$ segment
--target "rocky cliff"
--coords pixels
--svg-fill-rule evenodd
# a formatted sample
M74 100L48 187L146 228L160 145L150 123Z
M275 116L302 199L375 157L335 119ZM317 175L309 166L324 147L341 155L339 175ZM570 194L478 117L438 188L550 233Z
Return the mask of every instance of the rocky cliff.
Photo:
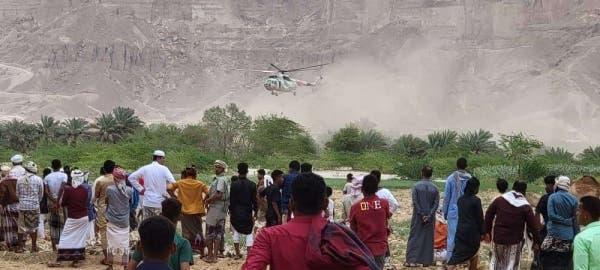
M577 148L597 142L600 74L600 1L586 0L265 0L0 0L0 91L2 95L0 111L4 119L15 117L36 120L40 114L68 117L77 115L91 118L117 105L133 107L148 121L194 122L200 120L203 108L232 101L237 102L254 114L281 113L296 119L318 133L361 119L368 119L390 134L421 133L440 128L486 128L497 132L524 131L558 144ZM260 87L263 74L235 71L240 68L265 69L271 62L287 67L333 62L322 71L293 74L305 80L323 74L325 83L317 88L300 90L298 97L272 97Z

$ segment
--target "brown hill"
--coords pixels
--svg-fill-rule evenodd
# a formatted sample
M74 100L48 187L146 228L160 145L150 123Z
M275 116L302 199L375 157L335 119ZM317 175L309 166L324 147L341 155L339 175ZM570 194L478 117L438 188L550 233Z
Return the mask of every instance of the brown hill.
M0 0L0 84L2 119L17 117L36 121L42 113L60 118L74 116L93 117L118 105L133 107L148 121L197 122L205 107L236 101L253 114L282 113L306 125L317 134L359 119L369 119L388 134L412 133L423 134L433 129L448 128L462 129L484 128L497 132L525 131L551 143L578 149L590 144L597 144L600 73L600 3L594 0L568 1L561 0L501 1L412 0L408 1L380 0L237 1L199 0L128 0L66 1ZM332 62L323 71L293 74L309 81L320 73L325 77L324 84L314 89L300 89L298 98L287 96L274 97L262 89L263 74L235 71L236 67L266 69L271 62L288 67Z

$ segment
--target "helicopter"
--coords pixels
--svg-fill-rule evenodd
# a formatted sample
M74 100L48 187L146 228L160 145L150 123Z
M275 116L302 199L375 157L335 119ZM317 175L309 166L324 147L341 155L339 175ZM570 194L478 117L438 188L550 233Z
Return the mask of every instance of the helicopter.
M277 70L264 70L242 69L237 70L270 73L271 73L265 81L263 85L267 91L270 91L272 95L278 96L280 92L281 93L287 93L291 92L295 97L296 93L296 88L299 86L316 86L319 81L323 79L322 75L313 82L309 82L297 79L290 77L288 73L291 72L311 70L315 70L328 64L323 64L293 69L286 70L282 69L271 63L270 65Z

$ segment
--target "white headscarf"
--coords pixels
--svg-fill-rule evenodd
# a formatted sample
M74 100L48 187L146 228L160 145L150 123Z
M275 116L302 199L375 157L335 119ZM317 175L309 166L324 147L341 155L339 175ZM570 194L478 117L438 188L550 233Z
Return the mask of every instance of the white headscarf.
M76 169L71 172L72 181L71 182L71 186L74 188L76 188L86 181L87 175L87 174L82 171L78 169Z

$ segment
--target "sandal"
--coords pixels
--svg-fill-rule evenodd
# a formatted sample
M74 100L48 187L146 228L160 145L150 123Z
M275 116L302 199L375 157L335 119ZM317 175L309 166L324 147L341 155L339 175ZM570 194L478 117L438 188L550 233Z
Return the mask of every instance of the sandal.
M71 265L72 268L78 268L82 266L83 264L83 262L79 261L74 261Z
M49 262L47 265L47 267L52 268L61 267L61 263L59 262Z
M100 262L101 265L110 266L112 266L112 264L107 263L106 259L102 259Z
M232 258L235 260L238 260L243 258L243 255L239 254L240 255L236 255Z
M419 265L417 264L412 263L404 262L403 266L406 267L419 267Z
M31 253L35 253L39 252L39 248L36 246L37 247L32 247L31 249Z
M204 259L203 258L204 262L211 264L217 263L217 259L215 258L208 258L208 257Z

